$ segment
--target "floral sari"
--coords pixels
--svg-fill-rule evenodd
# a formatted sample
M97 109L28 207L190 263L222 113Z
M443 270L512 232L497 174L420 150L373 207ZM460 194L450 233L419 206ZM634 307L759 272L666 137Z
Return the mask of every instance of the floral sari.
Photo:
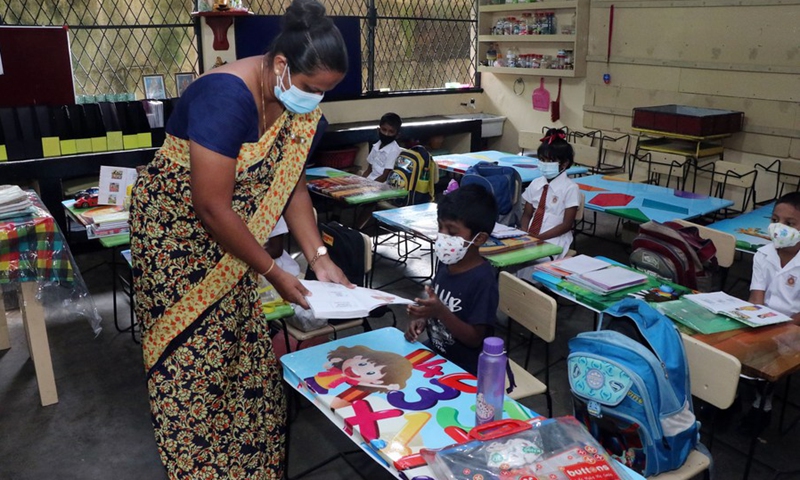
M156 439L162 460L171 478L281 478L284 464L285 404L279 367L273 352L267 324L262 317L256 289L257 274L242 261L225 252L198 220L191 203L189 141L170 136L135 184L131 213L131 248L134 271L135 312L142 325L142 345ZM299 179L320 115L319 109L307 115L284 113L257 142L243 144L239 152L232 206L261 244L265 243Z

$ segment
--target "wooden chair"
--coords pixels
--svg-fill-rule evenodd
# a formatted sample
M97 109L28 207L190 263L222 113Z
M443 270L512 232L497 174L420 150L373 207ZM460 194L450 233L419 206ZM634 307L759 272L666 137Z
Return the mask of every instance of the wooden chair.
M549 382L549 345L555 338L557 305L555 300L532 285L506 272L501 272L499 276L499 309L511 319L516 321L530 332L530 339L528 345L524 367L509 359L511 369L517 386L508 396L516 400L539 394L546 394L548 416L552 417L552 399L547 386ZM545 382L543 383L527 370L534 335L545 341Z
M297 348L303 342L316 337L333 335L334 340L340 331L359 327L363 327L364 331L372 330L367 318L359 318L340 322L333 324L329 323L317 329L309 331L304 331L286 322L285 318L278 320L286 335L284 335L286 350L287 353L291 351L289 336L293 337L297 342ZM364 286L368 280L372 268L373 260L373 252L371 238L363 233L359 232L364 242L364 260L365 270L362 281L359 286ZM370 316L376 318L387 314L391 314L393 318L393 325L396 325L396 316L390 307L382 307L372 312Z
M683 180L684 176L686 159L679 156L657 152L648 152L640 156L632 155L629 177L631 181L663 186L669 188L674 178L675 184L673 188L679 189L683 188Z
M755 168L762 170L766 173L772 173L776 175L775 190L772 197L760 201L754 198L754 205L761 206L776 200L784 194L792 192L800 191L800 161L784 159L777 159L765 166L759 163L755 163Z
M739 208L733 207L728 207L715 213L715 217L720 215L724 218L738 215L747 211L750 205L755 206L755 186L758 174L758 170L751 166L720 160L704 166L697 166L696 175L710 179L709 195L726 199L726 195L730 196L731 191L741 191L742 200Z
M682 334L683 341L690 372L692 395L722 410L729 408L735 399L742 365L738 359L692 337ZM652 480L678 480L689 479L703 472L707 472L711 459L698 450L693 450L683 465L678 469L648 478ZM713 421L712 423L712 440L713 438Z

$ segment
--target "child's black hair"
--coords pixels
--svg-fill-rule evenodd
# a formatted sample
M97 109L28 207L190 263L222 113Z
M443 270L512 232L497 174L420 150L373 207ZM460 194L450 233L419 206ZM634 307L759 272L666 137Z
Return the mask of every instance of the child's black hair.
M388 112L381 117L379 125L387 124L395 129L395 131L399 131L401 127L402 123L401 117L397 114L392 112Z
M481 185L471 184L459 188L445 196L438 202L437 215L438 219L443 220L461 221L470 231L473 236L481 232L489 234L493 231L498 212L498 208L494 196Z
M794 207L795 209L800 210L800 192L796 191L796 192L787 193L776 200L776 206L779 204L788 204Z
M567 162L567 168L572 165L574 158L574 151L572 147L567 141L566 133L561 129L556 129L550 128L541 140L541 143L537 150L537 154L540 159L544 158L552 161Z

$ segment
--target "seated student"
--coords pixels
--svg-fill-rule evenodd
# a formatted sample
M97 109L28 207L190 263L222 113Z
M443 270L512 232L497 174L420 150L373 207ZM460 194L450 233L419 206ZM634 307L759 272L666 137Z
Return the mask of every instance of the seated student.
M402 149L396 141L398 135L402 124L402 121L399 115L390 112L383 115L380 120L378 132L379 136L379 141L374 144L367 158L368 165L363 175L366 178L380 182L385 182L394 167L396 160L400 154Z
M396 161L402 150L396 140L402 124L400 116L395 113L388 112L381 117L378 131L379 141L374 144L367 158L368 165L362 176L380 182L385 182L394 168ZM376 207L373 203L364 206L355 224L358 230L362 230L372 218L372 213Z
M493 196L484 187L477 185L467 185L456 190L444 197L438 205L437 217L439 233L435 242L434 249L440 264L433 281L433 287L426 287L427 298L415 298L416 305L407 307L411 320L405 336L408 341L415 341L427 326L428 339L427 346L472 374L476 374L478 357L481 351L483 339L492 333L499 301L497 275L494 269L479 253L479 248L488 238L497 215L497 206Z
M768 232L773 242L758 249L753 259L753 269L749 299L751 303L764 305L792 317L795 324L800 325L800 255L800 230L800 192L793 192L780 197L775 203ZM757 392L753 407L744 418L741 428L745 433L758 434L768 425L771 416L773 384L765 384ZM765 395L763 409L759 410L762 395Z
M568 177L566 170L572 166L574 159L574 150L566 140L566 134L561 130L549 129L543 138L537 152L541 177L534 179L522 195L524 202L524 208L519 227L533 236L562 247L562 253L552 259L564 258L573 240L573 226L580 202L580 192L576 183ZM530 282L534 267L527 267L519 270L515 275Z

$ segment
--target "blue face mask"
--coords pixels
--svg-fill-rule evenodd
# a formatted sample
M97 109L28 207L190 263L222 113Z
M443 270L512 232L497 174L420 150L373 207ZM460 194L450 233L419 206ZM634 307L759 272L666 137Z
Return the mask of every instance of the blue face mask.
M549 180L555 178L560 172L560 166L558 162L551 162L539 161L538 167L541 173L545 178Z
M322 94L313 94L302 90L291 83L291 75L288 64L283 73L287 75L290 87L286 90L283 85L284 74L277 79L277 84L274 88L274 93L277 99L292 113L303 114L312 112L320 103L324 95Z

